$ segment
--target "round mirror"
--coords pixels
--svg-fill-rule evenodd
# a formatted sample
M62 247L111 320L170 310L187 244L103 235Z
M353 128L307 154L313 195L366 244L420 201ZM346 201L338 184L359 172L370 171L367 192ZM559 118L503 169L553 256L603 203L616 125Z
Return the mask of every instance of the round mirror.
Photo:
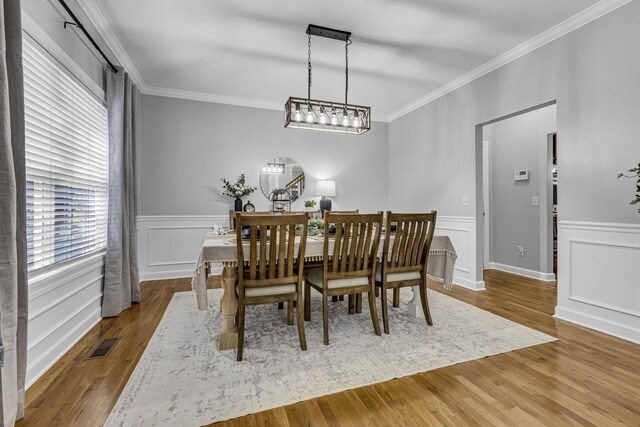
M260 188L267 199L272 200L288 200L293 201L299 198L305 190L305 174L299 163L292 159L285 157L276 157L265 164L261 172L260 179Z

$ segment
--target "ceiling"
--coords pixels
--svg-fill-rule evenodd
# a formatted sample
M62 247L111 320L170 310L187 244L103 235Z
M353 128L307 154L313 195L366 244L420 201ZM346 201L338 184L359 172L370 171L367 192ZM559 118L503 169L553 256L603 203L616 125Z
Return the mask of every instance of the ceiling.
M85 7L95 23L97 15L102 15L101 33L109 32L121 47L121 56L129 57L127 61L120 59L134 76L138 75L143 91L149 93L170 93L176 96L217 100L234 104L281 108L289 96L307 97L307 41L306 28L309 23L353 32L349 51L349 102L371 106L373 120L386 121L406 106L597 3L593 0L328 0L321 1L295 0L112 0L106 1L84 0ZM344 98L344 43L322 38L312 37L313 85L311 91L312 98L339 101Z

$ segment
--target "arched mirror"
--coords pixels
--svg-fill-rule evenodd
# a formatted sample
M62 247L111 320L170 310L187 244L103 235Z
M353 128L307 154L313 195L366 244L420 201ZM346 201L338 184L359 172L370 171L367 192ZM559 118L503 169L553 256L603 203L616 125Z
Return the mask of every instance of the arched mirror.
M299 198L305 190L305 174L299 163L290 158L284 157L276 157L265 164L261 172L260 179L260 188L267 199L272 200L288 200L293 201Z

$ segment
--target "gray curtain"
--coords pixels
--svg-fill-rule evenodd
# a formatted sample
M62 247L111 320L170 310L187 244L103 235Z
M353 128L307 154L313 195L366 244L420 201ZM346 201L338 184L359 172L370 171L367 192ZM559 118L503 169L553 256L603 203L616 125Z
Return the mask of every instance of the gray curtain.
M107 247L104 288L102 306L102 317L118 316L120 312L131 307L132 302L140 302L140 291L138 273L136 232L136 160L135 156L139 127L139 92L123 69L119 66L117 74L107 70L107 96L109 136L109 198Z
M0 426L13 426L16 420L23 417L27 343L27 314L28 300L26 234L26 204L24 103L22 53L21 9L19 0L0 0L0 367Z

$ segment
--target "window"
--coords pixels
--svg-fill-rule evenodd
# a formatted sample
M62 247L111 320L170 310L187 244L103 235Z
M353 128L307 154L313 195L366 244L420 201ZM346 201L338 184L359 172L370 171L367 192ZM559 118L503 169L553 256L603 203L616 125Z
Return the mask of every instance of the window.
M108 146L107 111L103 103L66 73L61 66L57 64L25 38L23 47L25 98L27 223L28 269L34 271L105 248L106 244L108 181Z

